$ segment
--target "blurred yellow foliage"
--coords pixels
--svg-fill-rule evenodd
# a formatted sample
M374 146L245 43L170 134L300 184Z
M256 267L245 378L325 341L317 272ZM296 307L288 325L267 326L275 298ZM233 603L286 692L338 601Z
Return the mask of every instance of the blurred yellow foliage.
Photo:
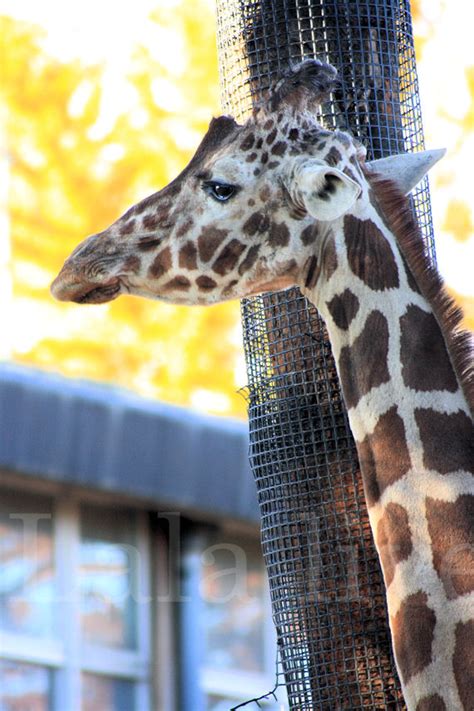
M463 201L453 199L449 204L447 208L443 227L446 232L452 233L455 238L460 241L465 241L471 238L474 231L474 226L472 222L472 216L471 207Z
M448 291L451 296L461 308L464 314L462 325L463 328L470 330L474 332L474 296L457 293L453 288L448 288Z
M245 415L245 402L237 392L236 370L241 354L238 335L240 305L233 303L210 308L173 306L127 297L107 306L86 308L55 303L48 292L49 284L69 252L87 235L105 228L133 203L168 183L189 159L212 114L219 113L214 19L209 2L184 3L179 13L157 9L149 19L156 29L174 31L189 39L186 55L180 57L181 67L175 113L167 107L170 89L176 86L176 80L145 45L135 49L124 88L132 91L130 109L110 118L110 106L103 106L110 96L105 68L75 62L61 63L42 50L40 29L5 17L0 18L0 32L3 39L1 98L9 106L6 129L10 169L10 222L13 274L11 355L19 361L57 370L66 374L112 382L158 398L226 414Z

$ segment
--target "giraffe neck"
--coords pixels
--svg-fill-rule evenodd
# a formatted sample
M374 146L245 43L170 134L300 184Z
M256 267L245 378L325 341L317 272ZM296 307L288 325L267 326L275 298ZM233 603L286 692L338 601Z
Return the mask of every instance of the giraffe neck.
M334 352L352 430L357 446L372 529L383 569L394 652L409 710L474 709L474 659L467 660L474 652L474 558L472 550L474 435L470 410L431 304L420 292L395 239L372 202L361 200L355 212L340 219L319 257L322 266L316 289L306 292L324 317Z

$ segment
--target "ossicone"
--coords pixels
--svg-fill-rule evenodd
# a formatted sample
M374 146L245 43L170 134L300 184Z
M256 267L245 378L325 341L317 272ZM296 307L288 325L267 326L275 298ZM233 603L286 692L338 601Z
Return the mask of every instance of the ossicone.
M309 59L289 67L270 89L268 99L270 111L275 111L285 104L303 111L309 104L320 104L327 99L331 91L335 89L338 83L337 70L331 65L315 59Z

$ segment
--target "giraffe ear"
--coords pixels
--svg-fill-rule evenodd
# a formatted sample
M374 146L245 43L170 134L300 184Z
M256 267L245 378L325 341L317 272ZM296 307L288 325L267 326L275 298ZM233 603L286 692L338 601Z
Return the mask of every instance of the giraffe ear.
M360 194L361 187L341 171L313 161L309 160L298 166L293 173L290 194L294 196L297 203L303 203L308 213L318 220L323 221L333 221L348 211Z
M366 165L371 171L381 176L382 178L392 180L404 194L408 194L423 178L435 163L437 163L446 153L446 149L436 149L411 153L399 154L376 160L367 162Z

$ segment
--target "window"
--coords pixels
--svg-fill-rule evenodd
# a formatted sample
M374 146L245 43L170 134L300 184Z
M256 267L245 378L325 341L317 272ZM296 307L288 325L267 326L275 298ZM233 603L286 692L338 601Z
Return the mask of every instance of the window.
M91 643L118 648L136 649L136 592L134 586L139 575L135 535L134 516L128 512L99 508L81 507L81 532L79 582L81 605L81 628L83 639Z
M35 665L0 659L0 711L17 711L21 709L39 711L47 711L51 708L52 688L52 674L48 668Z
M43 638L54 635L54 600L57 596L57 590L54 567L54 549L52 515L52 501L48 499L25 496L18 497L6 492L0 498L0 564L2 572L0 579L0 630L14 634L27 634Z
M0 711L150 711L154 708L223 711L272 690L275 680L275 637L270 615L266 576L260 552L252 539L222 543L208 539L208 529L188 524L183 537L191 546L175 547L170 531L167 550L166 530L143 513L118 506L105 506L76 495L52 497L0 490ZM262 709L273 711L288 707L272 700L259 702ZM157 632L152 633L152 604ZM150 594L153 575L155 595ZM156 702L152 704L152 685Z
M137 707L135 699L135 691L133 682L90 674L82 674L82 707L83 711L128 711Z
M265 623L267 614L265 573L260 559L238 546L232 545L221 546L217 545L208 548L203 557L203 577L202 581L203 609L202 625L205 641L205 664L215 669L226 670L238 669L242 671L257 673L266 673L266 636Z
M149 534L145 515L115 507L106 507L66 500L2 492L0 499L0 711L23 709L38 711L147 711L150 707L150 657Z
M201 633L204 640L204 651L201 678L206 700L205 711L226 711L233 706L270 691L275 685L275 667L276 641L270 614L270 605L266 574L260 551L254 544L244 542L240 545L218 543L207 548L201 556ZM273 701L259 702L262 709L285 708Z

